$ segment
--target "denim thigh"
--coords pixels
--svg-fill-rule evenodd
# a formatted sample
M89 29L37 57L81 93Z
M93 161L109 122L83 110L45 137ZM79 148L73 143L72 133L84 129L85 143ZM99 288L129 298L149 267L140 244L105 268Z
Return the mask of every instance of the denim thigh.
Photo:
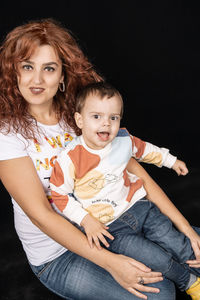
M170 219L162 213L156 205L150 201L144 198L136 203L118 219L127 224L130 230L131 228L133 234L138 234L143 236L147 239L157 244L167 251L172 254L173 258L177 260L178 262L183 263L189 259L194 259L194 255L193 250L191 246L190 240L182 233L176 229ZM117 220L111 224L111 229L114 233L121 232L129 230L123 226L123 230L119 223L118 225Z
M165 274L169 265L171 257L182 265L184 264L184 268L189 269L194 274L198 276L200 275L200 268L189 268L189 266L184 262L189 259L195 259L193 250L189 239L182 233L177 230L173 225L170 219L160 212L160 211L156 205L145 198L137 202L118 219L109 225L109 232L115 236L114 241L110 243L111 247L111 251L128 255L132 253L131 257L135 258L148 265L153 269L158 270L158 265L159 265L159 270ZM198 234L200 233L200 228L194 227ZM131 247L131 243L134 243L134 247ZM127 236L132 237L127 239ZM160 268L163 264L163 269ZM129 248L127 244L127 243L129 243Z
M120 286L107 271L102 268L83 258L67 250L63 255L50 262L40 266L31 266L32 270L43 284L51 291L65 299L72 300L100 300L104 299L115 300L137 300L138 298ZM150 284L150 286L160 288L160 294L145 293L148 297L149 300L175 300L175 289L174 284L165 278L163 281L154 284Z
M190 239L181 232L175 228L173 224L169 218L162 213L161 213L159 209L154 203L150 202L150 208L148 211L148 213L143 225L143 232L145 237L159 245L168 252L172 254L173 258L181 264L184 264L185 268L190 269L194 273L199 276L200 274L200 269L194 268L189 268L187 264L185 263L187 260L191 260L195 259L194 251L191 245ZM200 233L200 229L196 227L193 227L195 231L199 234Z

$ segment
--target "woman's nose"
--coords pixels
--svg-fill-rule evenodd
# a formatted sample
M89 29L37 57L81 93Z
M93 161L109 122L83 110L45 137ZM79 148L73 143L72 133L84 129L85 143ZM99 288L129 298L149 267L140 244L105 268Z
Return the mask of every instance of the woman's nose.
M42 83L43 79L42 76L42 72L40 71L36 71L35 70L33 79L34 83L38 85Z

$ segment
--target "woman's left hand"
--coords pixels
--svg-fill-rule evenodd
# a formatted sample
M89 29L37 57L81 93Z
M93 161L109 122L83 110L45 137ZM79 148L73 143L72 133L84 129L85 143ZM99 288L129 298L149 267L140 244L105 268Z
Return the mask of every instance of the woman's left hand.
M196 260L190 260L186 261L187 265L188 263L190 267L196 268L200 268L200 236L193 230L192 236L190 237L189 237L191 244L192 247L196 258Z

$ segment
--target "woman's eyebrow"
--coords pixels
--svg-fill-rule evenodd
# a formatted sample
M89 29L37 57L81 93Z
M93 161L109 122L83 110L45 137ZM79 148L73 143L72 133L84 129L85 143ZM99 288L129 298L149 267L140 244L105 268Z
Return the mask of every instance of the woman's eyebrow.
M54 62L49 62L42 64L46 66L47 65L54 65L58 66L58 63Z
M26 63L33 64L35 63L29 60L24 60L22 61L20 62L22 63Z
M58 66L58 63L56 62L47 62L43 64L45 66L50 65L54 65ZM35 63L32 61L28 60L25 60L21 62L32 64L34 65Z

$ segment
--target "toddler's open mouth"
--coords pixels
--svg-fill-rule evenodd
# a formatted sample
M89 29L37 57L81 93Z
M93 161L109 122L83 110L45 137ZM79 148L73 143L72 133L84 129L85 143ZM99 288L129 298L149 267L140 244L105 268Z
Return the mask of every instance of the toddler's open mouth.
M97 134L100 139L104 141L107 141L109 137L110 133L109 135L109 132L98 132Z

